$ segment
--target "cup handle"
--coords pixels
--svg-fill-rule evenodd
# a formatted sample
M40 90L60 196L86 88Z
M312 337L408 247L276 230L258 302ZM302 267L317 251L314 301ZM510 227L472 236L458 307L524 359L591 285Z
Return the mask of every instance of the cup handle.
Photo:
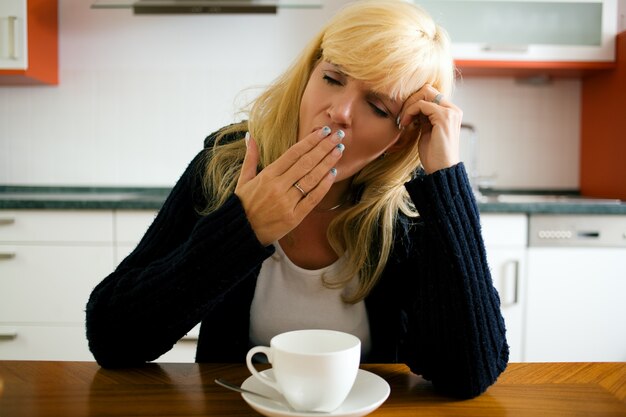
M269 363L272 363L271 348L264 346L257 346L250 349L247 354L246 359L246 363L249 370L252 374L255 377L261 382L271 387L277 391L277 392L282 393L276 381L264 374L259 373L254 366L252 362L252 359L255 354L260 353L266 355L268 359Z

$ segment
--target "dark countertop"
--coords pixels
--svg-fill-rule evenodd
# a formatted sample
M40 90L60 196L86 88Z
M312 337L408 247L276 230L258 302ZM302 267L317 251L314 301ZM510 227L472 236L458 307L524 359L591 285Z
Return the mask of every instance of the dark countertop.
M27 186L0 186L0 209L125 209L138 210L147 209L158 210L161 206L170 192L170 188L146 187L71 187Z
M0 186L0 209L97 209L158 210L170 192L170 187L86 187L10 186ZM568 193L559 196L540 194L533 195L516 193L508 195L489 195L479 200L479 210L484 213L566 214L626 214L626 203L613 200L605 200L585 198Z

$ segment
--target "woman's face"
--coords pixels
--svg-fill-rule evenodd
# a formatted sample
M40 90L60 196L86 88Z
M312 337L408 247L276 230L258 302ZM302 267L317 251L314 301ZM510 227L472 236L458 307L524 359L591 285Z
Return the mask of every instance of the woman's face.
M314 68L306 87L301 102L299 118L299 140L311 132L324 126L329 126L334 134L339 128L346 133L343 141L345 148L342 158L338 161L336 181L344 180L353 176L369 163L377 158L397 142L400 132L396 124L396 119L401 109L402 103L394 101L386 96L373 93L368 85L345 75L340 68L329 62L322 61Z

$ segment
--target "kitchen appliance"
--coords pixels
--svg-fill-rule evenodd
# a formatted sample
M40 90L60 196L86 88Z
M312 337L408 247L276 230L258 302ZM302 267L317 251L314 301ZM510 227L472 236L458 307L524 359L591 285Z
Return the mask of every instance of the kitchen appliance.
M132 9L135 15L142 15L159 14L163 15L180 14L240 14L244 13L249 14L276 14L279 4L279 0L92 0L91 9ZM296 0L288 5L280 5L281 6L304 8L320 8L320 1L312 0Z
M556 361L626 361L626 215L531 215L529 221L529 246L527 268L527 294L524 359L531 362Z
M464 164L474 193L478 196L479 194L479 186L478 182L480 179L478 172L478 137L476 129L473 124L465 123L461 123L461 136L459 145L460 157L461 160Z
M230 13L265 13L277 14L277 2L254 0L227 0L223 1L213 0L138 0L132 4L134 14L202 14L206 13L213 14Z

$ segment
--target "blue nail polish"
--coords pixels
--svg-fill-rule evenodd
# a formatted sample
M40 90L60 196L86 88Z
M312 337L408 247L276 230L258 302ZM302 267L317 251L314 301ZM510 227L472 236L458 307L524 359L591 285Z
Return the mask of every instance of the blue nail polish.
M337 175L337 171L336 168L331 168L330 173L331 175L335 176Z
M340 140L344 138L345 136L345 132L342 130L338 130L336 133L336 135Z
M336 147L339 151L343 153L344 149L345 149L345 145L341 143L339 143Z
M322 132L323 136L328 136L331 132L331 128L329 126L325 126L322 128Z

